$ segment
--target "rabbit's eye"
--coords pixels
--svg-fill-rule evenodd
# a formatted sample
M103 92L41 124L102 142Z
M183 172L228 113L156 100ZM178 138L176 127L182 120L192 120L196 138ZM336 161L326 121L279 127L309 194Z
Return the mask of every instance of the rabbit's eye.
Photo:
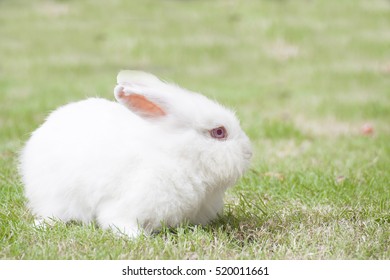
M227 132L225 128L226 127L220 126L222 127L215 128L211 130L210 129L210 133L211 137L221 140L223 140L227 138Z

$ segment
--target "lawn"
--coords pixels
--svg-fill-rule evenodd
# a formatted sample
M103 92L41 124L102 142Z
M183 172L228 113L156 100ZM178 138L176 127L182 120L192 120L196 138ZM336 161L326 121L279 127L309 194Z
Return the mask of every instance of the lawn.
M390 259L390 2L386 0L347 0L341 1L311 0L208 1L204 0L106 1L94 1L4 0L0 5L0 259ZM103 231L95 224L59 223L47 228L33 227L34 218L26 207L22 184L17 172L17 155L30 134L45 118L48 113L60 105L92 96L98 96L112 99L117 71L128 68L148 71L191 90L200 92L234 109L253 144L254 155L250 171L227 193L224 216L208 226L203 227L187 224L133 240L119 237L108 231Z

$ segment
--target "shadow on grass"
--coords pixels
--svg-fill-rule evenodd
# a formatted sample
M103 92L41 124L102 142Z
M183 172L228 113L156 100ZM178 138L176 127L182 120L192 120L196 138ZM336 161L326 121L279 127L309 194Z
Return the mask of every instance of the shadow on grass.
M250 198L246 197L241 193L238 193L238 200L234 203L225 205L225 209L224 214L209 224L204 226L187 223L183 223L179 226L174 228L163 225L159 231L152 234L152 237L158 237L178 243L183 235L191 236L199 234L207 236L212 239L223 236L232 243L239 247L243 247L250 244L260 242L265 231L280 232L283 230L281 223L281 219L277 213L269 210L260 195L255 195Z

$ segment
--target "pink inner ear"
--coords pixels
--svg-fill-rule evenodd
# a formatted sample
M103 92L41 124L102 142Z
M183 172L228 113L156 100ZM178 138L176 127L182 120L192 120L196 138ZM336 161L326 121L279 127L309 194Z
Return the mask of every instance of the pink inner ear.
M137 94L133 94L125 95L126 94L122 90L119 94L119 98L131 109L136 111L136 113L140 114L147 117L158 117L166 115L165 111L160 107L156 104L149 100L145 97L141 95Z

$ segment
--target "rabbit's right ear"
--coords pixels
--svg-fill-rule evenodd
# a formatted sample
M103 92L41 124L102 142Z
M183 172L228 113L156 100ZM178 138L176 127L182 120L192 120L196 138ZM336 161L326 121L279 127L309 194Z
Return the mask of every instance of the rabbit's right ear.
M118 102L124 105L129 109L135 113L142 117L151 118L158 118L166 115L165 110L159 105L149 99L143 95L138 93L129 92L129 90L124 88L122 85L117 85L114 90L115 97Z

